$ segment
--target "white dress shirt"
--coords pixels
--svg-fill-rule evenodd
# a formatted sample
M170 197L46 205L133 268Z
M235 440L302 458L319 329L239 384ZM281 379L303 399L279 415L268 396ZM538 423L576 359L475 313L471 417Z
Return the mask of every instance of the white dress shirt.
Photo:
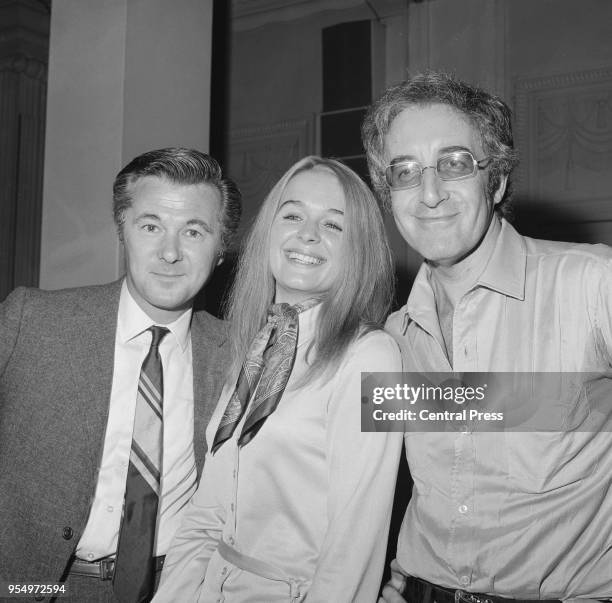
M122 513L132 436L139 377L142 364L150 348L151 334L147 329L155 324L133 299L124 282L121 290L115 344L114 369L107 425L98 480L87 524L76 550L77 557L91 561L115 554ZM192 356L190 330L191 310L187 310L175 321L164 326L171 331L162 340L159 350L162 361L164 379L163 426L163 458L160 509L156 534L155 555L164 555L182 517L183 508L195 490L197 476L193 445L194 421Z

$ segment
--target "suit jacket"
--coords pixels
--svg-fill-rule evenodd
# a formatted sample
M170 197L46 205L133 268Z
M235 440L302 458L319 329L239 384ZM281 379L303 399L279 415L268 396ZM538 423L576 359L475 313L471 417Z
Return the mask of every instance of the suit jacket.
M86 524L97 480L106 427L113 372L114 346L121 281L105 285L55 291L18 288L0 306L0 580L50 582L60 579ZM206 451L205 430L222 388L228 353L224 323L204 312L194 312L191 326L194 384L194 446L199 475Z

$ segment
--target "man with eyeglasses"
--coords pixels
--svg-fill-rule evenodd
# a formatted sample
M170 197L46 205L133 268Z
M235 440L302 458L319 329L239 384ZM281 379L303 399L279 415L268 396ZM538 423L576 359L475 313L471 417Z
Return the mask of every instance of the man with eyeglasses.
M560 393L555 410L568 420L566 431L488 432L467 426L435 432L407 433L404 442L414 487L400 533L396 559L392 564L392 579L383 590L382 602L488 603L529 600L608 599L612 597L612 436L609 429L612 393L612 249L605 246L542 241L521 236L506 219L511 173L517 162L507 105L499 98L442 73L428 72L389 88L370 109L362 130L373 185L386 206L390 207L401 235L425 259L405 306L388 318L387 328L399 341L406 371L431 372L563 373L572 385ZM609 430L586 427L598 409Z

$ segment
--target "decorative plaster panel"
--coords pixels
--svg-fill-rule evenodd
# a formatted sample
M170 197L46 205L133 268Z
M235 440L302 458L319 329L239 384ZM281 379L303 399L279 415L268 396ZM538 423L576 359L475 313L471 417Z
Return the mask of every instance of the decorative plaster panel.
M314 152L314 118L281 122L265 126L250 127L234 130L230 136L229 159L227 169L229 176L236 181L243 195L243 211L242 228L248 225L272 187L286 170L299 159Z
M521 154L517 185L521 197L540 204L564 204L570 213L592 220L612 219L612 129L612 67L566 74L517 80L515 84L517 145Z

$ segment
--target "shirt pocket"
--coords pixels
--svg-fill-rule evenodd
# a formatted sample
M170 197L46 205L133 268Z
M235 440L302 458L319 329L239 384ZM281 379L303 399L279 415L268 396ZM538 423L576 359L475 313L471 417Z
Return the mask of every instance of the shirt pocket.
M576 431L572 432L537 432L505 433L506 454L508 475L512 488L529 493L544 493L571 486L590 476L598 466L598 455L592 452L590 445L593 433L585 431Z
M543 493L572 485L586 478L594 472L598 463L598 456L590 444L593 438L594 430L590 414L590 406L586 387L578 387L576 393L565 400L557 400L555 404L544 404L544 411L539 413L538 420L524 425L533 427L531 431L508 431L504 433L508 476L512 484L520 491L534 493Z

